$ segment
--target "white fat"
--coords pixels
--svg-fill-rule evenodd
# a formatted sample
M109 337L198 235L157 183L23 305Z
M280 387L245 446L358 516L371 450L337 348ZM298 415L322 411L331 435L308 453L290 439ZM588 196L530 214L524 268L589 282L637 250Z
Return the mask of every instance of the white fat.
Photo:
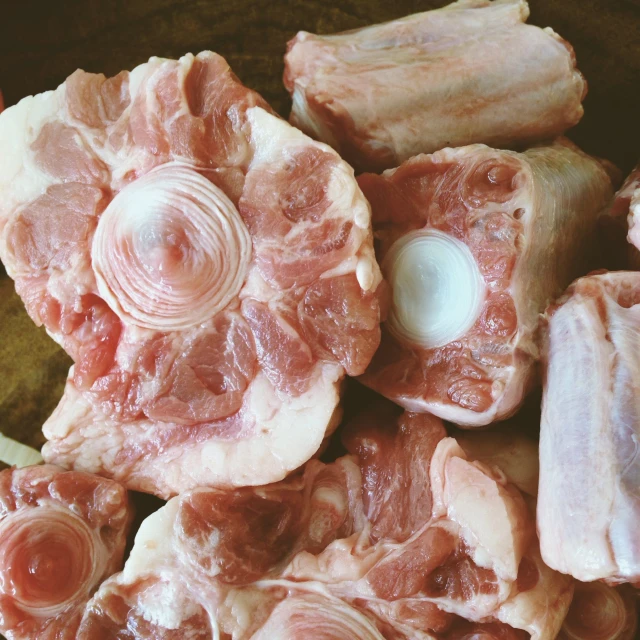
M0 433L0 461L11 466L24 467L41 463L43 459L40 452L32 448L7 437Z
M251 132L251 143L254 153L250 166L251 170L259 165L276 162L282 158L284 148L290 149L296 146L308 146L318 148L338 157L334 150L327 145L313 140L298 129L292 126L284 120L269 113L260 107L252 107L246 112ZM341 170L350 175L351 181L355 188L355 182L353 178L353 170L346 162L338 160L338 166ZM361 221L363 213L359 211L357 218Z
M229 591L224 603L224 607L228 609L232 618L234 623L234 627L240 636L252 625L254 618L254 614L268 597L262 590L238 589L234 589Z
M369 291L373 286L376 279L376 267L370 258L366 257L358 260L356 268L356 277L361 288L365 291Z
M326 271L322 274L321 279L329 279L353 273L357 269L358 257L354 255L347 258L335 267Z
M253 168L258 165L275 162L281 159L284 146L290 146L312 144L311 140L301 132L290 125L285 121L271 114L259 107L253 107L247 110L247 119L251 128L251 141L254 152L250 167Z
M160 509L145 519L142 523L135 537L135 543L123 570L123 578L125 582L132 583L141 576L162 574L162 568L169 568L166 563L175 557L175 542L173 534L173 527L179 505L179 497L170 500Z
M309 390L297 398L290 398L284 403L264 374L260 372L251 384L247 392L243 411L255 421L257 432L250 438L227 442L219 440L209 442L198 450L198 465L210 478L212 473L222 481L231 483L235 486L264 484L278 480L307 460L318 450L339 401L337 385L343 374L342 366L323 364L320 374Z
M344 511L346 507L343 493L340 491L330 487L321 487L313 492L313 497L314 501L330 505L335 508L335 510L340 512Z
M200 607L190 596L189 592L176 575L172 580L165 581L154 584L140 593L138 601L139 610L144 619L155 625L171 630L179 630L183 622L200 612Z
M400 339L428 348L434 348L444 345L465 335L477 320L485 295L485 285L476 262L467 246L452 236L432 229L411 232L394 243L384 261L383 269L392 287L392 306L389 319L389 327Z
M355 224L362 229L369 229L371 225L371 213L370 208L367 202L364 198L355 203L353 212Z
M629 225L628 241L638 249L640 249L640 188L637 188L633 194L630 204L628 219Z
M84 425L92 420L92 406L88 401L75 387L72 382L74 374L74 365L69 370L68 377L63 396L56 408L43 426L43 433L48 440L59 440L70 437L78 425ZM91 471L97 472L97 468ZM48 444L45 444L45 451Z

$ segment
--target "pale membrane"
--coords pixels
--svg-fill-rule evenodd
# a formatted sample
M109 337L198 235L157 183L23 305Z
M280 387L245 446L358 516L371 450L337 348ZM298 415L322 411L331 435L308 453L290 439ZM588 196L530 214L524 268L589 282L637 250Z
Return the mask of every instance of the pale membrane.
M393 290L393 301L388 323L390 329L399 337L425 348L433 348L442 346L465 335L477 320L485 295L485 286L476 262L467 246L452 236L432 229L409 233L394 244L387 255L383 267Z

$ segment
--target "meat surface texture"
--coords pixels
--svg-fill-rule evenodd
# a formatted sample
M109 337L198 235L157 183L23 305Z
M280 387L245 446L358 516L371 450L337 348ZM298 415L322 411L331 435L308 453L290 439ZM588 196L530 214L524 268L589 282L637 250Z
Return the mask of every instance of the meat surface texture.
M583 581L604 580L612 584L640 581L640 542L638 536L638 521L640 517L640 496L638 489L640 466L637 443L640 436L640 341L640 272L615 272L580 278L547 313L544 389L540 441L540 478L537 520L543 558L548 565Z
M123 572L106 581L88 605L77 637L88 640L170 638L278 640L316 638L355 640L460 640L478 637L488 640L552 640L558 632L572 597L573 580L548 569L540 559L531 510L500 469L470 459L452 438L447 438L441 420L427 414L402 414L388 403L359 416L343 435L349 454L328 465L312 459L302 474L263 488L198 489L174 498L142 524Z
M597 215L612 197L612 184L605 167L562 138L551 146L534 147L523 153L494 150L482 145L442 150L434 154L418 156L381 175L364 174L357 178L372 207L377 256L392 290L392 305L384 327L381 346L361 381L411 411L427 411L465 427L485 425L515 413L532 383L538 352L535 337L539 316L574 278L588 271L594 247Z
M302 31L289 43L285 61L284 83L294 101L290 121L313 137L330 144L358 170L377 171L396 166L418 153L431 153L445 147L481 143L497 147L512 147L555 137L579 121L583 113L581 102L586 93L586 81L577 69L572 47L552 30L524 24L530 12L525 0L460 0L441 9L412 15L395 21L330 36L318 36Z
M65 348L75 361L61 404L45 426L45 459L65 467L112 476L131 488L167 497L193 487L253 485L277 481L310 458L336 423L341 379L362 373L380 341L378 288L381 277L373 252L369 208L347 164L329 147L316 143L274 115L262 98L239 83L221 56L206 52L173 60L156 59L112 78L77 71L55 91L27 98L0 116L0 255L33 320Z
M78 472L68 472L51 465L7 469L0 473L0 630L8 640L74 640L86 604L102 581L121 569L127 533L133 515L125 489L114 481Z

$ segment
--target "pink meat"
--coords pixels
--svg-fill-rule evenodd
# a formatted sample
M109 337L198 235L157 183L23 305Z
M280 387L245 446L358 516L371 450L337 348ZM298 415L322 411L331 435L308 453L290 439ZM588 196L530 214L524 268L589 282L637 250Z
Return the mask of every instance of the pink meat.
M196 486L234 486L277 481L311 457L334 426L342 377L363 373L380 341L378 287L381 277L373 254L369 207L348 166L330 148L312 141L277 117L257 94L242 86L221 57L208 52L175 61L156 59L112 78L76 71L56 91L25 99L0 117L0 192L0 255L33 320L65 348L75 361L61 405L43 430L50 441L43 453L49 462L113 477L131 487L167 497Z
M482 142L497 147L513 147L558 136L579 121L583 113L581 102L586 93L586 81L577 69L573 48L553 31L524 23L530 12L526 0L460 0L441 9L420 13L397 20L336 35L320 36L301 31L289 44L285 60L284 84L294 100L290 121L310 135L333 146L342 156L360 170L377 171L396 166L418 153L431 153L445 147Z
M133 514L125 489L113 481L78 472L68 472L51 465L13 468L0 472L0 631L10 640L74 640L86 604L103 580L121 569L127 533Z
M584 581L603 580L611 583L640 581L640 541L637 534L637 523L640 516L640 497L637 492L640 463L637 448L639 433L640 361L637 344L640 327L640 272L615 272L589 276L576 281L562 298L547 311L544 390L540 443L540 481L537 519L543 558L549 566Z
M498 469L469 459L452 438L447 438L440 420L430 415L402 414L389 404L378 404L350 424L344 440L351 453L330 464L310 461L302 474L263 488L198 489L174 498L143 523L124 571L107 581L88 605L79 631L79 639L213 637L241 640L324 638L330 639L405 640L421 637L447 640L477 637L498 640L544 639L556 636L571 601L573 580L543 566L537 548L533 520L522 497Z
M417 230L437 230L467 246L484 283L484 296L473 325L463 336L439 347L426 348L384 328L381 346L361 381L411 411L427 411L466 427L484 425L515 413L532 382L538 352L535 336L539 313L577 276L587 271L593 247L597 215L612 195L611 179L602 165L563 139L549 147L534 147L522 153L492 150L482 145L442 150L430 156L417 156L397 168L380 175L364 174L358 180L372 207L378 259L382 264L394 242Z

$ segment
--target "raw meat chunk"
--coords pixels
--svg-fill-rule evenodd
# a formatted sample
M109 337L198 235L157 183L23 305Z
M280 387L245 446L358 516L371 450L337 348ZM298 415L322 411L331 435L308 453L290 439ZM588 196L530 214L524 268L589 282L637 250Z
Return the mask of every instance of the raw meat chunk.
M311 136L330 144L358 170L377 171L393 167L419 153L431 153L444 147L483 143L498 147L511 147L555 137L579 121L583 113L581 102L587 91L585 79L577 69L572 47L552 30L524 24L530 12L526 0L460 0L441 9L420 13L382 24L329 36L318 36L303 31L290 41L285 59L284 84L294 100L290 121Z
M532 382L538 352L535 337L539 314L574 278L587 271L595 243L596 217L612 195L611 179L603 166L564 139L550 146L534 147L523 153L493 150L480 144L415 157L394 170L359 176L359 183L371 203L378 258L392 290L392 306L383 331L382 344L361 381L411 411L427 411L465 427L485 425L515 413Z
M634 640L637 636L637 621L636 598L632 588L626 586L612 588L601 582L581 583L576 581L573 599L558 640Z
M74 359L64 397L43 431L51 441L44 449L45 459L63 466L112 476L129 487L168 497L193 487L251 485L277 481L309 459L335 425L341 379L363 372L378 345L380 313L377 289L381 277L373 252L369 207L348 167L330 147L314 142L274 115L260 96L241 85L221 56L206 52L175 61L156 59L112 78L76 71L57 90L23 100L0 116L0 255L30 314Z
M508 483L500 470L471 460L445 431L439 418L426 414L408 414L387 403L374 405L350 424L343 437L349 454L330 464L310 460L302 474L262 488L196 489L174 498L144 522L123 572L106 581L86 609L78 638L83 640L109 638L218 638L226 639L305 638L392 640L414 639L447 640L475 637L504 640L553 639L570 604L574 580L546 568L540 559L532 515L517 489Z
M612 584L640 581L640 541L637 534L640 515L640 460L637 443L640 433L640 272L615 272L589 276L577 280L560 300L546 312L545 370L540 442L540 479L537 520L543 558L549 566L583 581L604 580Z
M125 489L113 481L78 472L67 472L55 466L44 465L8 469L0 472L0 631L10 640L74 640L86 604L102 581L121 568L128 529L133 515Z

